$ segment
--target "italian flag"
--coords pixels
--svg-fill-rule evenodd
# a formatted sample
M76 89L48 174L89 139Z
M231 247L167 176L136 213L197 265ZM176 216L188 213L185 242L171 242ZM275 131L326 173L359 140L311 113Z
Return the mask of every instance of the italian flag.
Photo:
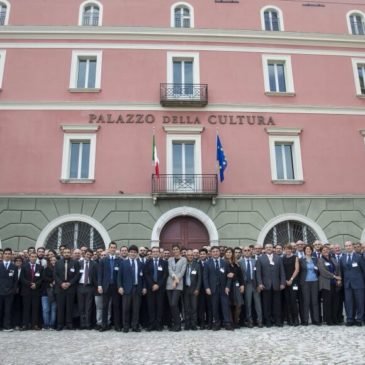
M153 140L152 155L152 159L155 171L155 174L158 178L159 176L159 161L157 153L157 149L155 141L155 135L153 135Z

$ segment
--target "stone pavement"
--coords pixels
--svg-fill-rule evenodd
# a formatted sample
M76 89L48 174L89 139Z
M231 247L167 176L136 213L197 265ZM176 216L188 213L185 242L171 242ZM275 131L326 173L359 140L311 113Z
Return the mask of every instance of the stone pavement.
M35 331L6 333L0 331L0 365L60 364L86 364L90 365L109 364L178 365L182 364L221 365L256 364L260 365L279 364L311 365L324 364L365 364L365 348L364 341L365 327L325 327L308 326L308 327L291 327L263 329L242 329L231 332L223 330L217 332L207 331L163 332L119 333L112 331L101 333L94 331Z

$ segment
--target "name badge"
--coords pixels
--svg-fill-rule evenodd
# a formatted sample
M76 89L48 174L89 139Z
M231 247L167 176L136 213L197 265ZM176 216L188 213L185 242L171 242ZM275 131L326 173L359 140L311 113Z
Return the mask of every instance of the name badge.
M115 272L116 271L119 271L119 267L114 267Z
M354 262L356 263L352 263L352 267L358 267L358 263Z
M75 270L76 269L72 268L71 267L70 272L75 272Z
M196 275L197 273L197 271L196 270L192 270L191 273L192 275Z
M35 277L40 277L40 273L38 271L36 274L35 272Z
M255 272L257 268L255 267L253 269Z
M84 269L80 269L79 273L80 271L80 273L84 273Z
M298 285L293 285L292 289L293 287L293 291L298 291Z
M220 270L223 274L225 272L224 269L225 268L221 268Z
M276 264L274 262L270 262L270 265L274 266Z
M142 277L143 276L143 272L140 272L140 276Z
M318 270L318 267L316 266L314 266L314 270Z
M158 271L163 271L163 268L160 266L158 266Z
M11 277L15 274L13 272L9 272L9 277Z
M239 283L238 282L234 285L237 287L239 287Z
M330 266L330 263L327 263L326 261L325 266Z

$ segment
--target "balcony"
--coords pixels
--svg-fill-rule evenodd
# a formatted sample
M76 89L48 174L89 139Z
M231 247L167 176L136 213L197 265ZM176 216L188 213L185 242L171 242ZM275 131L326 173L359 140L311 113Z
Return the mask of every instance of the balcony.
M208 103L208 84L160 84L160 102L162 106L167 107L179 107L183 106L190 107L205 107Z
M152 177L152 194L154 202L159 198L211 198L215 203L215 198L218 194L218 180L216 174L191 174L187 175L177 174L161 174L158 176L154 174Z

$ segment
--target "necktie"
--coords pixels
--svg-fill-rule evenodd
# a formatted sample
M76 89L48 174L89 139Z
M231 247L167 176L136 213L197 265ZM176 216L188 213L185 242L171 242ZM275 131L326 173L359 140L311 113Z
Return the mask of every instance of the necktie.
M31 264L31 272L32 282L34 282L35 272L34 268L34 264Z
M338 263L340 258L339 255L336 255L337 261Z
M132 259L132 268L134 280L134 285L138 284L137 283L137 280L135 272L135 267L136 269L135 265L135 261L136 260Z
M351 254L348 254L347 261L348 265L351 265L351 260L352 262L351 258Z
M68 262L69 261L65 260L65 265L64 269L65 273L65 282L67 282L68 274Z
M114 272L114 257L111 256L110 259L110 275L111 283L115 282L114 281L113 270Z
M251 260L247 259L246 272L247 278L247 280L249 283L252 279L251 274L251 266L250 261Z
M219 271L219 266L217 258L215 261L215 267L216 271Z
M157 277L157 272L158 268L157 259L154 259L154 271L153 278L154 282L157 282L158 276Z
M87 260L85 263L84 281L84 285L90 284L89 283L89 263Z

